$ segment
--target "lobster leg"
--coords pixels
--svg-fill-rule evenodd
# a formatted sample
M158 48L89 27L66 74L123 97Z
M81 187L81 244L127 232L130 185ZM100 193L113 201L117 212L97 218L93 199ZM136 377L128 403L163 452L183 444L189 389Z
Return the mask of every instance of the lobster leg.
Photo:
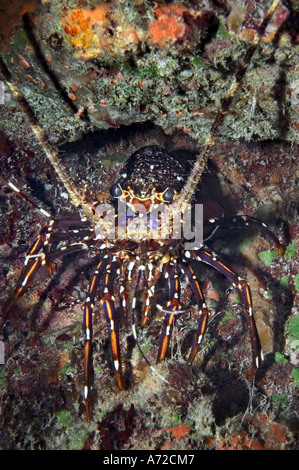
M12 307L20 296L21 297L33 280L39 269L42 266L52 259L61 257L71 253L74 253L80 251L85 248L85 244L79 241L75 241L69 245L63 246L54 251L50 251L49 248L50 240L52 242L56 234L52 232L56 226L56 222L53 219L44 225L41 229L37 239L26 256L24 261L24 265L17 284L13 297L5 309L0 322L0 329L2 328ZM69 240L68 233L63 233L60 237L60 241L64 241Z
M254 367L259 368L263 358L260 341L253 314L251 294L248 283L236 274L227 266L215 256L215 254L205 248L201 248L185 252L185 256L205 263L211 266L228 278L237 292L238 292L243 303L243 311L245 312L248 323L252 346L253 362Z
M195 297L199 310L199 314L198 327L193 340L189 357L188 361L193 362L194 359L207 327L208 320L211 312L207 309L204 297L198 281L194 272L192 268L185 263L180 263L180 267L181 269L187 277L194 293Z
M206 230L211 232L211 234L203 238L206 240L214 236L215 232L220 228L225 230L226 229L236 229L251 228L255 229L260 232L265 239L270 243L273 244L275 249L278 250L281 255L283 254L283 249L280 242L274 233L270 230L268 228L265 223L251 216L243 215L232 215L234 216L217 217L205 221L205 226Z
M175 265L169 263L166 267L166 272L165 277L169 278L168 279L169 285L169 300L166 311L161 334L157 360L159 362L165 359L167 351L175 318L176 314L177 314L181 307L179 299L180 288L177 269Z
M119 386L122 390L124 387L121 371L120 350L118 332L116 326L116 314L113 293L113 283L116 269L118 266L118 262L110 262L108 255L101 260L96 269L89 288L88 295L85 302L84 309L84 322L83 320L85 335L84 362L84 396L86 411L86 417L89 422L91 418L91 402L89 394L90 386L90 378L92 363L92 315L97 289L100 281L103 275L105 276L104 281L104 292L101 299L106 319L109 326L109 335L113 358L113 363L115 374Z
M1 329L6 320L9 312L17 300L25 291L33 279L40 267L46 263L46 254L42 251L48 242L53 223L53 221L50 221L42 227L38 238L25 258L23 268L18 281L14 295L12 299L6 308L0 322L0 327Z
M86 411L86 416L88 422L91 418L91 406L89 394L90 384L90 378L92 363L92 313L97 289L100 281L110 261L109 261L108 257L104 257L98 265L95 271L93 276L92 281L89 287L88 295L85 301L83 313L83 324L85 335L84 360L84 396Z
M127 283L126 284L125 270L126 262L125 264L124 260L120 259L120 267L119 288L119 296L121 312L124 323L127 324L128 320L128 307L127 309L128 301L128 295L126 287Z
M147 264L146 269L146 285L147 283L145 302L145 307L143 313L143 317L141 323L143 326L147 323L149 316L151 305L151 299L153 298L155 290L155 284L157 280L158 276L157 267L151 262Z
M109 328L109 335L111 348L112 352L113 362L114 371L117 382L120 389L124 389L124 384L121 367L121 359L117 318L113 293L113 288L116 271L119 266L119 261L113 260L106 270L104 285L104 292L103 296L101 300L102 302L106 320L108 324Z

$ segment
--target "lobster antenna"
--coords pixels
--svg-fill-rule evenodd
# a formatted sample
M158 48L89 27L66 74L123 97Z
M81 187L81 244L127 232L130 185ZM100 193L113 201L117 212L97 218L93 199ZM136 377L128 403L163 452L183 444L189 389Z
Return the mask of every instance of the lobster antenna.
M0 70L5 79L6 84L26 116L28 120L32 130L43 149L46 155L56 172L56 173L66 189L74 206L80 209L89 220L94 220L92 208L84 202L84 196L80 190L75 186L67 170L63 164L57 149L52 145L51 145L42 128L39 124L32 110L22 94L18 90L4 61L0 54Z
M216 134L223 122L233 99L241 84L243 78L251 61L253 55L260 43L263 35L268 25L271 20L276 9L280 3L280 0L273 0L273 1L260 26L251 44L246 52L243 60L235 74L234 80L227 94L222 101L220 108L213 123L201 150L198 154L194 165L191 171L186 183L179 196L173 204L174 208L181 213L186 202L191 202L192 197L203 173L210 156L209 152L215 143L214 139Z

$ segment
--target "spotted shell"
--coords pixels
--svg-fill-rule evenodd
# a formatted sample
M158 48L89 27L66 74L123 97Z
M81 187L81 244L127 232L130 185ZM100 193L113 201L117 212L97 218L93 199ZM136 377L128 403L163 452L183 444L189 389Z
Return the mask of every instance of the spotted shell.
M172 188L179 192L181 191L185 180L185 170L179 161L167 150L158 146L154 145L141 148L130 156L124 166L117 183L124 189L131 188L137 197L140 196L145 197L151 195L153 189L155 188L157 192L162 192L168 188Z

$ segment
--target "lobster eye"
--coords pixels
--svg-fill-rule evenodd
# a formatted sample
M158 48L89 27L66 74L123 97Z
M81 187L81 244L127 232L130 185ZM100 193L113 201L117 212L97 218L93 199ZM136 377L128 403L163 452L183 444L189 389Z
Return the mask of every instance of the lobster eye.
M123 192L119 184L117 183L110 188L110 195L115 198L120 198L118 197L122 196Z
M172 203L171 202L173 201L174 193L174 189L170 187L166 189L162 196L164 202Z

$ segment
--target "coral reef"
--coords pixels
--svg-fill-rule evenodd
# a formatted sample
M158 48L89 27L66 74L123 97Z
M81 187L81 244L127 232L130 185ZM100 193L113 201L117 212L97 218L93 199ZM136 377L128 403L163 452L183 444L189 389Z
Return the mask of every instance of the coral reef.
M82 394L82 360L83 354L82 307L93 266L92 258L83 260L71 256L40 271L29 291L16 304L0 338L5 345L5 363L0 365L0 445L2 449L134 449L167 450L298 449L299 412L298 343L298 215L296 211L298 168L298 41L291 22L284 26L273 43L276 26L282 24L287 8L280 7L261 47L256 54L243 86L222 127L201 185L202 192L217 201L228 214L239 213L257 215L285 240L286 250L282 258L267 242L252 232L242 231L214 240L210 244L234 270L247 279L251 286L255 313L265 355L265 363L252 382L250 344L237 296L225 280L210 269L199 265L198 272L208 303L214 314L201 351L192 367L186 364L185 356L196 321L196 310L193 306L177 323L169 356L162 364L154 365L162 317L156 316L148 327L138 331L141 346L154 371L132 345L131 332L122 327L121 338L131 384L127 390L118 391L112 371L105 320L100 309L95 311L93 400L95 421L86 424ZM10 2L4 9L6 17L14 20L7 23L4 57L19 87L32 107L52 143L56 143L74 181L94 198L106 193L126 158L141 146L159 143L192 161L214 117L220 102L269 2L179 2L157 3L141 1L44 1L38 8L30 7L35 46L21 24L20 9L15 13ZM35 200L59 217L75 213L65 191L34 138L28 124L11 96L5 91L5 102L1 107L0 157L2 174L25 188ZM44 218L5 186L0 193L1 226L0 231L1 272L0 279L0 301L2 308L11 295L21 269L23 257L34 242ZM75 111L57 90L40 60L40 53L73 103ZM183 298L187 303L191 292L183 284Z
M182 130L202 143L221 100L229 88L235 68L240 61L264 13L266 6L254 7L254 2L233 2L232 6L216 10L206 1L190 6L187 1L152 6L140 1L137 5L125 1L97 2L72 2L72 7L61 0L52 2L44 1L31 17L33 23L25 28L35 39L35 49L18 21L11 29L5 59L21 89L51 138L57 142L76 140L87 131L113 127L151 120L169 134ZM282 5L268 28L263 45L257 52L235 105L228 114L219 138L271 139L280 138L290 141L297 141L299 116L296 97L298 86L297 39L293 31L293 22L283 27L287 11ZM68 93L77 111L76 120L60 95L53 93L52 84L47 72L38 59L42 54L61 87ZM280 34L272 41L274 32L282 25ZM242 22L238 23L240 8ZM7 6L6 15L12 15Z

